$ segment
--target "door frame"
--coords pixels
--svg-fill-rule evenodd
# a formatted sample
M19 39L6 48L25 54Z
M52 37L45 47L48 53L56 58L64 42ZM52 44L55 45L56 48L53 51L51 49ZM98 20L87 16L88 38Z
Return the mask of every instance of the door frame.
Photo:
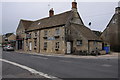
M32 42L30 40L29 45L29 51L32 51Z
M67 44L66 48L66 52L67 54L71 54L73 50L72 51L73 45L73 41L69 41L65 43ZM68 46L69 46L69 47L68 48Z

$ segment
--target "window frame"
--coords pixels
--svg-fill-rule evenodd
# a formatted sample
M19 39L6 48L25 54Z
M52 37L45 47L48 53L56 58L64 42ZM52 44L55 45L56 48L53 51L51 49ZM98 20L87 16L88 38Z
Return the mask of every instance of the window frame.
M46 42L44 42L44 46L43 47L45 51L47 48L48 43Z
M55 49L59 49L60 47L60 42L56 42L55 45Z
M83 41L81 40L77 40L76 43L77 46L82 46L83 45Z

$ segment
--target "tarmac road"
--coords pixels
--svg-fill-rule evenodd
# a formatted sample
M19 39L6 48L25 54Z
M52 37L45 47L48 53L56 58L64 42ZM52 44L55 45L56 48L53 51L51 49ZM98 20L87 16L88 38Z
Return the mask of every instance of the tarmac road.
M95 58L95 59L73 58L67 58L63 57L49 56L36 55L28 54L23 54L15 52L3 52L2 58L9 61L28 67L37 71L40 72L44 73L48 75L51 75L58 78L118 78L118 59L113 58L109 59L99 59ZM19 78L24 77L28 78L31 77L36 78L34 77L40 78L44 76L39 76L33 75L32 76L30 72L26 70L21 68L22 67L16 66L5 62L4 61L2 67L4 68L2 69L3 75L1 76L6 77L11 77L11 78L15 77Z

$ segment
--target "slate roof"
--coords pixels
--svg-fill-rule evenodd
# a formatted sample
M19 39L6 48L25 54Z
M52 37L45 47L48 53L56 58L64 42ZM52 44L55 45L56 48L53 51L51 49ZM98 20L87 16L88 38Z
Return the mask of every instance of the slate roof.
M77 29L78 33L82 34L82 36L83 36L88 40L100 40L101 42L101 39L91 31L88 27L79 25L80 24L71 24L71 27L75 28L74 27Z
M29 29L28 28L32 23L34 21L25 20L21 19L17 28L17 30L21 29L21 28L25 29Z
M33 22L29 28L27 29L29 30L43 28L51 27L55 26L62 25L66 24L69 19L72 15L72 11L68 11L60 14L55 15L51 17L44 18Z
M22 23L25 29L27 29L33 22L34 21L25 20L21 20Z
M34 21L21 20L23 25L27 30L27 31L31 31L32 30L45 28L52 27L56 26L63 25L67 24L68 20L69 22L71 18L72 20L73 15L74 15L72 10L59 14L55 15L51 17L48 17L44 18ZM70 26L77 27L78 27L78 29L82 34L82 35L88 39L89 40L100 40L91 30L83 25L82 26L77 24L73 24Z
M12 33L8 33L4 35L6 36L4 37L8 37L7 38L11 36L12 35L14 34Z

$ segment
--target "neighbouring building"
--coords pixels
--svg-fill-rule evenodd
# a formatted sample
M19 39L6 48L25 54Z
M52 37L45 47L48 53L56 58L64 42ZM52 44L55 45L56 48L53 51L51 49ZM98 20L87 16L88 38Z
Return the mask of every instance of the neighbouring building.
M29 52L46 53L54 53L58 54L73 53L80 52L89 53L96 50L102 50L102 43L101 39L92 32L89 28L85 26L77 10L77 2L73 1L75 2L72 2L72 10L62 13L54 15L54 11L52 7L49 12L49 17L48 17L34 21L21 20L18 27L16 32L18 39L17 45L19 46L23 45L22 46L24 49L24 51ZM19 43L19 39L21 40Z
M2 35L0 35L0 46L2 46Z
M120 51L120 41L119 43L120 39L120 7L116 7L115 12L115 13L112 18L103 32L101 36L101 37L103 40L104 41L104 45L110 45L110 49L113 51Z
M25 47L24 42L26 36L25 31L26 29L27 31L27 29L32 23L32 21L24 20L20 20L20 22L16 31L16 50L24 50L24 45Z
M2 44L6 45L9 44L13 44L11 45L15 46L16 36L14 33L7 33L3 35L2 36Z

